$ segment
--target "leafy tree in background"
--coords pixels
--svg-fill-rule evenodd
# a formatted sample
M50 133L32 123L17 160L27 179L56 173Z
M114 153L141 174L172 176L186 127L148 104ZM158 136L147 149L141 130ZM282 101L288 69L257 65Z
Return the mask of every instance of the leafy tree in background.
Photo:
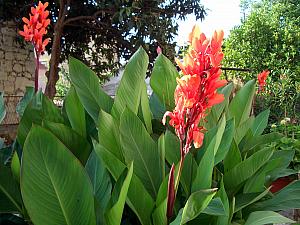
M52 41L47 50L51 54L50 67L46 90L46 94L52 98L56 91L55 86L58 79L58 64L72 55L83 60L96 71L100 79L105 79L108 73L113 73L119 68L120 64L118 59L123 58L127 60L137 49L141 44L147 49L151 60L156 56L156 51L157 45L161 47L166 55L173 59L174 53L174 49L176 44L173 39L177 32L178 28L177 19L185 19L188 14L194 13L197 19L203 19L205 15L205 10L203 5L199 1L189 0L101 0L49 0L49 6L48 8L51 12L51 25L48 33ZM38 1L22 0L8 0L0 2L0 19L5 20L15 20L20 23L23 16L28 14L30 7Z
M241 6L245 6L245 2L252 3L249 14L242 22L241 25L234 28L225 42L225 57L223 63L224 66L229 67L250 68L253 74L239 74L243 79L248 80L263 70L267 69L271 71L269 83L269 89L266 94L271 97L265 99L264 103L272 109L271 111L278 115L274 115L274 120L284 117L282 116L299 117L296 113L300 111L299 106L300 58L300 3L296 0L276 0L270 1L265 0L261 1L243 1Z

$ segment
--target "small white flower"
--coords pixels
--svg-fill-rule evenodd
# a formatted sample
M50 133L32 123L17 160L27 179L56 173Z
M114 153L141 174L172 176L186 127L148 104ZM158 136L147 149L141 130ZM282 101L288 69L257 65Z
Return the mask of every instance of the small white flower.
M285 125L287 121L284 119L280 121L281 126L282 125Z
M287 122L290 122L292 120L288 117L287 117L283 119Z
M276 124L272 124L271 127L272 128L276 128L278 126Z

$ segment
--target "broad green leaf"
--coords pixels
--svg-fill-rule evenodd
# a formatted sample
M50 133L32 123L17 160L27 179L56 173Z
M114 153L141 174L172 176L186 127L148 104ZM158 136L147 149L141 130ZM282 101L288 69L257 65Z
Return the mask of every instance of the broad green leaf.
M122 114L120 123L121 141L124 152L125 159L127 163L134 161L134 172L141 180L144 184L145 187L154 198L156 196L160 185L162 181L162 176L160 168L160 158L157 145L150 136L143 124L137 116L127 108L126 108Z
M91 181L93 189L93 194L100 207L103 214L104 216L104 211L110 198L111 194L112 186L109 174L104 166L104 164L94 151L92 151L86 164L85 167Z
M46 225L68 224L66 225L89 224L91 225L96 224L94 209L94 201L92 187L89 178L81 164L73 155L52 133L41 127L37 126L33 126L26 140L24 146L21 169L21 190L24 203L28 213L33 223L37 225Z
M237 165L242 162L242 159L240 151L235 141L233 140L231 144L231 146L229 151L224 160L224 168L225 174L232 169Z
M198 216L208 205L216 193L217 189L209 189L207 190L202 190L192 193L188 199L185 205L183 210L181 224L184 224L192 220Z
M5 94L2 92L0 92L0 125L5 117L6 113L5 107L4 98L3 96Z
M267 126L268 124L268 120L270 112L270 110L268 109L259 114L255 119L253 124L251 128L253 136L257 136L262 134L264 130Z
M118 198L114 205L105 213L105 217L106 219L107 225L117 225L121 224L121 221L124 207L126 199L129 186L132 178L133 172L133 164L132 162L129 169L125 179L119 178L116 183L116 186L114 190L114 191L112 195L116 194L114 192L117 192Z
M294 221L279 214L275 212L271 211L258 211L250 214L245 224L243 225L261 225L279 223L294 223Z
M278 192L270 199L257 203L250 208L251 211L264 210L278 211L292 209L299 209L300 207L300 180L298 180L291 183L287 186Z
M79 60L71 57L69 59L69 73L71 81L75 88L78 96L81 102L85 109L94 120L96 122L97 122L100 109L110 113L113 103L113 99L105 93L102 89L98 78L96 74L87 66Z
M207 122L204 126L208 129L212 128L217 125L217 124L220 119L223 112L227 110L229 102L229 97L232 91L233 87L233 83L231 83L218 90L218 94L219 93L224 95L224 101L218 104L213 106L210 111L206 118Z
M270 189L269 187L268 189L267 189L260 193L245 193L237 195L236 196L236 202L234 212L237 212L242 209L258 201L268 194Z
M33 124L37 124L40 125L42 124L42 120L45 120L58 123L64 123L64 120L58 107L56 107L52 101L51 101L45 96L40 92L37 92L30 102L27 106L24 112L19 125L17 135L17 140L23 148L25 140Z
M167 209L167 198L165 198L164 201L161 202L159 206L155 209L152 216L153 218L153 224L156 225L162 225L167 224L167 215L166 217Z
M210 215L219 216L225 216L225 209L221 199L218 197L219 198L215 198L210 201L208 205L202 212L202 213Z
M263 135L254 137L252 138L243 146L242 151L248 151L260 145L263 145L271 143L280 139L281 137L282 139L282 135L278 133L270 133Z
M252 103L253 98L255 91L255 84L256 84L254 80L251 80L246 83L237 93L232 100L229 105L229 110L230 116L235 118L235 123L236 127L239 127L243 122L247 120L250 114Z
M143 120L147 129L148 133L151 134L153 133L152 128L152 124L151 119L152 121L152 115L149 104L149 100L147 92L147 87L145 82L143 82L143 85L141 95L141 102L140 100L141 109L143 117Z
M20 180L20 162L17 152L15 151L12 158L11 163L11 169L13 176L15 179L15 180L19 182Z
M83 137L86 137L86 127L85 110L78 97L74 87L72 86L69 91L65 99L64 100L64 108L71 125L72 129L73 129L79 134Z
M153 118L159 121L161 121L166 111L166 109L162 103L160 101L156 94L153 92L150 97L149 102L150 108L153 115Z
M172 110L173 109L175 105L174 100L174 92L177 85L176 80L179 76L178 72L176 68L170 60L162 54L159 54L154 64L153 71L152 71L150 83L151 87L156 95L168 110Z
M177 136L170 131L168 129L165 133L165 154L167 162L171 165L173 164L171 163L178 163L180 160L180 142Z
M0 212L10 212L8 213L17 212L21 213L23 212L22 207L22 202L21 195L19 187L19 185L14 178L10 168L2 165L0 165Z
M235 142L239 145L241 141L245 136L247 133L251 128L254 121L254 117L252 116L251 116L242 123L241 122L240 126L236 127L234 137Z
M180 225L182 218L182 216L183 208L181 208L178 213L174 221L171 222L170 225Z
M224 182L226 189L231 189L235 188L242 183L248 179L252 176L269 160L273 153L273 149L272 148L268 148L259 151L255 153L248 158L241 162L226 173L224 175Z
M187 196L189 196L190 195L192 183L194 179L196 176L198 165L193 156L191 153L188 153L185 158L181 176L180 181L181 184L183 189ZM179 168L179 162L176 166L176 169Z
M235 125L234 127L234 120L232 119L226 122L226 126L222 137L221 142L219 146L216 154L214 163L215 165L222 161L225 157L227 154L229 150L233 139Z
M63 124L59 123L55 123L48 121L43 121L43 127L44 127L53 133L70 151L81 161L84 166L90 154L92 148L86 138L84 138L77 133L69 127Z
M141 46L136 53L132 56L126 66L119 85L117 89L114 103L112 109L111 113L114 118L118 120L121 116L121 115L124 110L126 106L135 114L137 114L139 106L145 78L149 60L148 56L145 50Z
M226 214L222 216L218 216L216 223L218 225L228 225L229 221L229 217L230 211L229 201L224 186L223 178L222 178L219 191L217 192L216 196L221 198L224 209L224 214Z
M33 87L26 87L26 90L24 95L20 101L17 105L16 108L16 112L18 113L19 117L22 117L23 113L24 113L25 109L33 97L35 93L35 91Z
M267 180L267 174L271 172L277 168L280 167L282 158L273 159L271 158L255 175L248 179L244 186L243 193L247 193L260 192L264 190L265 190L265 184Z
M213 169L214 165L214 160L217 150L219 147L225 128L226 121L224 116L219 126L216 134L211 140L211 141L202 158L197 169L197 173L192 185L192 192L202 189L207 189L211 188L212 176Z
M165 159L166 161L165 152L165 135L163 134L162 133L158 140L158 148L160 159L160 166L162 173L162 178L166 177L165 176Z
M142 225L151 225L151 216L154 205L154 201L151 196L145 188L139 178L134 174L133 174L131 182L129 188L127 196L127 203L131 209L132 209L139 219ZM105 163L106 167L115 180L117 180L127 166L122 162L120 160L104 147L99 144L94 143L96 153L102 160Z
M124 162L124 157L122 151L122 147L120 141L120 133L118 123L116 119L114 118L109 114L102 110L100 110L99 116L98 127L98 131L99 143L117 157L120 161Z

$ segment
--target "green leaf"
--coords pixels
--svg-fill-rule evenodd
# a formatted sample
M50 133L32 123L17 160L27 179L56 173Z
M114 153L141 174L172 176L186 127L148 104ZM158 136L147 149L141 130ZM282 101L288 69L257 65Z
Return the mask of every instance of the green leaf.
M282 135L278 133L269 133L264 135L252 137L243 147L242 150L242 152L251 150L258 146L268 144L278 140L282 138Z
M106 221L108 225L117 225L121 224L121 221L124 207L126 199L129 186L132 178L133 170L133 164L132 162L129 169L125 179L122 178L122 176L117 180L116 185L114 191L112 195L116 194L114 192L117 192L116 195L118 195L118 198L114 205L108 210L105 214Z
M69 59L69 73L71 81L75 88L78 96L81 102L85 109L94 120L96 122L97 122L100 109L110 113L113 103L113 99L105 93L102 89L98 78L96 74L87 66L79 60L71 57Z
M210 201L208 205L208 206L201 212L209 215L220 216L225 216L225 209L223 204L221 198L217 197L219 198L215 198Z
M0 125L5 117L6 113L5 107L4 98L3 96L5 94L2 92L0 92Z
M232 169L237 165L242 162L242 159L241 154L239 148L234 140L233 140L229 151L224 160L224 169L225 173L226 173Z
M177 164L180 160L180 142L177 136L170 131L168 129L165 133L165 154L167 162L171 165L173 163Z
M19 117L22 117L23 113L24 113L25 109L33 97L35 93L34 87L26 87L26 90L24 95L20 101L17 105L16 108L16 112L18 113Z
M102 110L100 110L99 117L98 127L98 131L99 143L117 157L120 161L125 162L120 141L120 133L118 123L116 119L114 118L109 114Z
M81 164L65 146L50 132L39 126L33 126L26 140L22 157L21 174L21 190L24 203L28 213L33 223L37 225L42 224L52 225L63 224L73 225L80 224L96 224L94 209L94 203L92 187L89 178Z
M51 101L45 96L40 92L37 92L30 102L27 106L24 112L19 125L17 135L17 140L23 148L25 140L32 126L32 124L36 124L40 125L42 124L42 120L45 120L58 123L64 123L64 120L58 107L56 107L52 101Z
M95 197L96 201L98 201L98 203L101 209L104 212L109 201L111 194L112 186L109 174L104 166L104 164L94 151L92 151L87 162L85 166L85 168L90 178L92 185L93 189L93 193Z
M10 168L2 165L0 165L0 212L17 212L21 213L23 212L22 207L22 202L20 190L18 184L14 178Z
M74 130L83 137L86 137L86 125L85 112L84 108L79 99L74 87L72 86L68 92L68 93L64 100L64 108L71 125L72 129Z
M152 198L148 192L143 185L139 178L134 174L133 175L132 180L130 184L127 196L127 203L129 206L135 213L139 219L142 225L151 225L151 214L154 206L154 202ZM105 163L106 167L115 180L119 178L123 171L127 166L117 158L109 151L105 148L99 144L94 143L96 153L102 160Z
M121 137L121 141L124 152L125 159L127 163L134 161L134 172L141 180L144 184L146 188L152 195L154 198L157 194L157 192L162 181L162 176L160 168L160 159L157 145L150 136L146 130L143 124L137 116L126 107L121 117L120 127Z
M201 160L197 169L197 174L193 182L192 187L192 191L196 191L202 189L206 189L211 188L212 176L213 169L214 165L214 160L217 150L219 147L225 128L226 121L224 116L221 121L216 134L212 139Z
M264 210L278 211L292 209L299 209L300 207L300 180L298 180L291 183L287 186L278 192L270 199L257 203L250 208L251 211Z
M153 115L153 118L159 121L161 121L166 111L166 109L162 103L160 101L156 94L153 92L150 97L149 102L150 108Z
M253 136L257 136L262 134L264 130L267 126L268 124L268 120L270 112L270 110L268 109L259 114L255 119L251 129L252 131Z
M250 214L245 224L243 225L261 225L279 223L294 223L294 221L279 214L275 212L271 211L258 211Z
M217 189L210 189L206 190L202 190L192 193L188 199L185 205L183 210L181 224L184 224L196 218L208 205L216 193Z
M252 176L269 160L273 153L273 149L272 148L268 148L259 151L255 153L248 158L243 161L224 174L224 182L226 189L231 189L235 188L242 183L248 179Z
M141 95L141 99L140 103L143 117L143 120L147 129L148 133L151 134L153 133L152 128L152 124L151 119L152 121L152 115L149 104L149 100L147 92L147 87L145 82L144 81Z
M240 143L243 138L244 138L247 133L251 128L254 121L254 117L252 116L251 116L242 123L241 122L240 126L236 127L234 137L235 142L240 146Z
M12 158L11 165L11 169L13 176L15 179L15 180L19 182L20 180L20 162L17 152L15 151Z
M162 178L166 177L165 176L165 159L166 161L165 156L165 135L163 134L162 133L158 140L158 148L160 159L160 166L162 173Z
M111 113L114 118L118 120L126 106L135 114L137 114L139 106L145 78L149 60L148 56L144 49L141 46L136 53L132 56L126 66L116 93L115 99Z
M218 191L216 195L218 198L219 196L222 201L222 202L224 209L224 215L222 216L218 216L216 223L218 225L228 225L229 219L230 209L228 197L226 192L224 186L223 178L222 178L219 191Z
M167 109L169 110L173 109L175 105L174 100L174 92L177 85L176 80L179 76L178 72L176 68L170 60L162 54L159 54L154 64L153 70L151 76L150 83L151 87L156 95Z
M232 100L229 105L229 113L231 117L235 118L235 123L236 127L239 127L243 122L247 120L250 114L252 103L253 98L255 91L255 84L256 84L254 80L251 80L246 83L237 93Z
M155 209L152 216L153 218L153 224L156 225L162 225L167 224L167 215L166 217L167 209L167 198L165 198L164 201L161 202L159 206Z
M226 126L222 137L221 142L219 146L216 154L214 163L215 165L222 161L224 159L228 152L231 146L231 145L233 138L235 125L234 127L234 120L232 119L226 122Z
M59 123L55 123L48 121L43 121L43 127L44 127L53 133L70 151L81 161L84 166L89 156L91 151L91 147L88 141L73 130L69 127L63 124Z
M269 188L264 191L260 193L246 193L240 194L236 196L236 202L234 212L237 212L242 209L258 201L268 194L270 189L271 188Z

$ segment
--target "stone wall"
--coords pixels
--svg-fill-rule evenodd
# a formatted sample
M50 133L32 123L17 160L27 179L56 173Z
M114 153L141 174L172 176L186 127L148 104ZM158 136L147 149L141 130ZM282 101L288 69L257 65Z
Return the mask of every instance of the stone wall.
M26 88L26 86L34 86L34 74L35 66L33 50L32 46L29 44L24 47L17 43L16 38L18 35L17 31L16 26L13 22L5 22L0 24L0 91L4 93L6 104L6 117L2 124L7 124L11 123L18 122L18 118L15 112L16 105L21 98L16 96L23 96Z

